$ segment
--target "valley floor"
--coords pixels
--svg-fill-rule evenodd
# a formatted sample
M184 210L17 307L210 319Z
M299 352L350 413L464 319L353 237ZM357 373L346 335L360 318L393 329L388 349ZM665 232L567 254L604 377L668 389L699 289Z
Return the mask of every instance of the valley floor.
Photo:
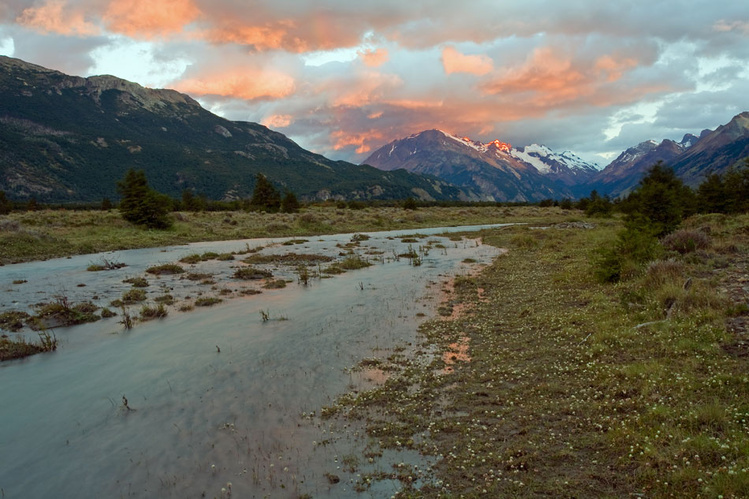
M580 211L555 208L517 207L432 207L413 210L391 207L369 207L358 210L339 209L332 205L306 207L299 213L220 212L174 213L175 225L167 230L147 230L124 221L117 210L97 211L46 210L30 212L15 212L8 215L0 215L0 264L5 264L117 250L184 244L191 242L345 233L516 222L557 222L581 217Z
M511 227L485 232L483 242L511 249L476 276L457 277L442 310L445 317L422 326L423 343L413 355L391 358L386 370L396 372L381 388L344 397L326 411L334 418L363 421L375 448L410 447L435 458L433 470L415 469L406 465L390 474L404 485L403 497L748 497L749 491L749 339L747 335L749 284L746 268L749 245L749 217L708 216L689 219L684 226L710 234L711 248L684 254L670 253L621 284L600 284L591 277L596 247L614 238L620 224L611 220L598 220L595 229ZM363 477L362 488L382 476Z
M346 425L356 422L365 426L370 442L365 458L375 459L389 448L414 449L433 458L433 468L423 469L404 463L391 470L360 477L359 490L366 491L375 480L400 480L402 497L749 497L749 278L749 216L698 216L684 222L683 228L707 234L710 246L701 250L670 251L618 284L601 284L593 278L598 247L612 242L622 225L618 219L585 220L595 225L565 222L584 220L580 213L550 208L435 208L413 211L391 208L348 210L316 207L294 215L267 215L247 213L183 214L171 231L150 232L128 226L114 213L71 214L63 211L18 214L0 219L0 259L5 263L79 253L210 240L511 222L529 224L485 231L482 242L510 250L476 275L459 276L444 290L448 296L439 310L441 317L421 325L422 343L397 352L376 367L389 375L384 384L371 390L349 393L322 411L322 416Z

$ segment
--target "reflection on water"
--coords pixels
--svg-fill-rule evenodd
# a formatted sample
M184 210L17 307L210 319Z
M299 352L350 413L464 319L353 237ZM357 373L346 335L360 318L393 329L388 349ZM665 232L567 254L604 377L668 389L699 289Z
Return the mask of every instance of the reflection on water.
M366 439L356 428L331 430L329 423L311 416L352 386L382 381L382 373L371 369L354 376L346 371L362 359L386 354L394 346L414 340L419 317L433 315L434 299L428 285L469 269L465 257L488 263L498 251L473 240L454 241L429 235L445 248L432 248L417 268L406 259L386 258L404 251L408 245L392 233L375 233L355 251L381 255L373 267L350 271L330 279L312 279L307 287L297 283L292 269L276 267L273 274L291 281L286 288L246 297L235 291L218 306L182 313L173 308L166 319L142 323L126 332L116 318L54 331L61 344L57 352L0 364L0 488L6 498L29 497L220 497L230 492L235 497L296 497L304 493L317 497L346 497L354 494L342 460ZM313 237L308 242L290 247L262 240L204 243L158 249L136 250L0 267L1 309L27 310L30 305L63 293L75 301L92 299L103 306L131 287L121 280L142 274L149 265L176 261L192 253L239 251L248 246L266 246L263 252L305 252L338 255L352 235ZM149 297L167 291L180 300L217 291L171 275L152 279ZM230 278L239 262L210 261L193 265L192 270L211 273L219 288L238 289L243 286ZM129 265L116 271L86 272L86 267L102 257ZM331 484L324 473L336 473L342 482ZM395 484L388 484L376 493L394 493ZM386 453L380 461L405 458ZM445 229L434 229L420 234L437 234ZM264 322L259 311L265 311L271 318ZM373 464L387 469L387 462Z

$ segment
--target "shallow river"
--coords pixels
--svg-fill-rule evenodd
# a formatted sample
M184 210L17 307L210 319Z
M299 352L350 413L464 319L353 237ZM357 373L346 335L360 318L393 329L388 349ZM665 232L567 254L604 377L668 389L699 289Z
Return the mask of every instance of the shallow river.
M168 292L178 301L165 319L137 323L132 330L124 330L119 316L84 325L53 330L60 343L56 352L0 364L0 492L3 498L158 497L288 497L349 497L357 474L344 471L366 442L355 427L332 430L327 422L311 416L347 390L378 381L347 371L366 357L387 357L395 346L414 342L419 321L433 317L443 282L453 275L470 272L474 265L462 262L468 257L486 265L499 251L470 238L455 242L435 234L483 227L418 230L418 242L402 242L401 236L417 231L369 233L370 238L353 249L375 265L300 285L292 268L270 267L276 277L292 281L284 288L247 296L237 291L257 284L231 279L232 272L246 263L213 260L185 266L188 271L212 274L213 287L175 276L149 277L148 298ZM259 254L295 252L339 256L352 238L348 235L310 237L307 242L284 246L285 239L201 243L157 249L132 250L0 267L0 311L12 309L31 312L30 305L64 295L74 302L89 300L104 306L131 288L122 279L145 275L145 269L155 264L176 262L186 255L208 252L234 252L263 247ZM178 312L177 306L200 294L223 297L221 304ZM405 453L387 453L368 470L389 469L392 461L420 459ZM430 247L420 266L397 256L409 248ZM384 482L368 490L363 496L387 497L397 490L397 484ZM105 260L128 264L119 270L86 272L88 265ZM325 473L341 477L340 483L331 484Z

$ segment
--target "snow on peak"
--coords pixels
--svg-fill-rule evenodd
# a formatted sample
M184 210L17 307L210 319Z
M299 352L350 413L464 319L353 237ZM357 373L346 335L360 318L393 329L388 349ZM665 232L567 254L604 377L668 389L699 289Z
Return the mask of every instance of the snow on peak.
M486 144L479 141L477 141L465 136L461 137L456 136L441 130L437 130L447 137L471 148L481 153L485 153L491 149L508 153L510 152L512 148L511 144L503 142L499 140L494 140Z
M546 174L550 173L561 165L570 169L573 173L577 173L587 171L598 171L597 165L590 164L568 150L560 154L554 152L546 146L537 144L532 144L527 146L512 150L511 155L518 159L530 164L539 171L539 173Z

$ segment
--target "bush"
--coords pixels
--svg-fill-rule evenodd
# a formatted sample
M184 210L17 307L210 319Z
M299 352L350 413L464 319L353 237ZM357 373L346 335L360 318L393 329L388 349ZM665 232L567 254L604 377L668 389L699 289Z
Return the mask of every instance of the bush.
M297 198L293 192L287 191L284 197L281 201L281 211L284 213L294 213L298 212L300 208L300 204Z
M594 273L599 282L618 282L632 277L641 271L644 264L657 258L661 251L661 246L651 230L645 228L627 227L618 234L617 239L612 247L599 247L594 258Z
M219 298L213 297L202 297L195 300L195 306L205 307L209 306L212 306L223 301Z
M155 266L148 268L145 272L156 275L166 275L179 274L184 272L184 269L180 265L176 264L162 264L164 265Z
M122 197L120 204L120 211L124 219L137 225L143 225L149 228L164 229L171 227L173 222L169 214L171 210L171 199L167 196L157 192L149 187L144 172L130 169L122 180L118 182L117 187Z
M272 277L272 272L265 270L255 268L250 266L237 269L233 274L234 278L245 280L259 280Z
M250 205L252 209L270 211L274 212L278 211L281 206L281 197L278 191L270 182L264 174L257 174L255 185L252 197L250 201Z
M366 260L357 255L353 255L346 258L336 265L343 270L354 270L371 266L372 264Z
M711 243L710 237L704 232L697 230L687 230L683 229L672 233L663 238L662 243L663 247L669 250L676 251L681 254L685 254L699 250L709 249Z
M137 289L135 288L130 290L123 293L121 301L125 304L132 304L144 301L146 298L146 292L142 289Z
M168 311L163 303L160 303L156 306L150 306L144 305L141 309L140 316L141 320L145 321L159 318L163 318L168 315Z

